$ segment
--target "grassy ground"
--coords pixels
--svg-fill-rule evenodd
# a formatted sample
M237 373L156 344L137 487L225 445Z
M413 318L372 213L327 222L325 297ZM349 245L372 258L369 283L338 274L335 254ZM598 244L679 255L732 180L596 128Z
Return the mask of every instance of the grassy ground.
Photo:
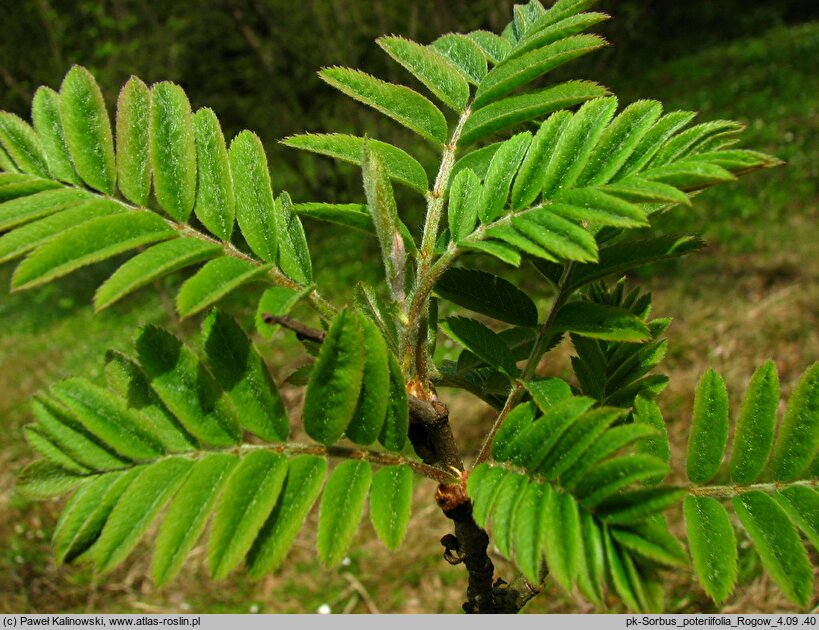
M802 370L819 357L819 207L816 194L817 83L811 65L819 54L819 24L777 29L758 39L738 42L690 56L638 78L622 77L607 81L627 101L646 96L662 99L668 107L701 110L701 119L735 118L748 124L747 144L787 159L788 166L700 196L693 210L666 216L658 229L703 231L711 246L695 258L651 271L631 280L655 292L655 315L674 317L665 371L673 380L660 401L669 423L674 466L680 471L694 385L706 366L722 371L735 406L754 368L768 357L775 357L786 395ZM0 298L0 415L6 442L0 454L0 612L106 611L111 612L305 612L327 603L334 612L456 612L465 588L464 569L443 563L437 541L448 525L430 500L435 487L420 481L409 534L400 555L390 555L376 541L369 524L364 525L345 565L329 572L318 567L313 550L315 513L299 538L285 570L255 582L239 575L222 584L208 581L204 568L204 548L197 548L183 576L161 592L147 579L148 547L141 547L124 566L103 580L84 567L55 567L48 544L61 503L29 503L13 493L13 478L31 456L20 429L28 420L27 399L40 388L71 374L99 375L104 347L126 348L137 325L152 322L178 327L162 290L145 292L122 307L93 317L88 287L99 283L107 269L96 268L43 290ZM759 569L752 553L743 553L743 588L721 609L726 612L773 612L793 609ZM367 264L346 261L346 251L356 251L360 243L338 244L314 252L322 280L338 286L371 270ZM485 408L463 395L451 399L456 432L465 447L475 449L491 417ZM685 572L669 575L668 611L695 612L715 610ZM565 612L590 610L551 586L526 609L530 612ZM566 375L570 348L560 347L549 362L548 370ZM0 286L8 286L10 268L0 268ZM276 355L285 357L294 346L285 342ZM499 571L507 576L511 569L498 558ZM285 388L284 395L295 401L298 393ZM528 287L533 278L520 277Z

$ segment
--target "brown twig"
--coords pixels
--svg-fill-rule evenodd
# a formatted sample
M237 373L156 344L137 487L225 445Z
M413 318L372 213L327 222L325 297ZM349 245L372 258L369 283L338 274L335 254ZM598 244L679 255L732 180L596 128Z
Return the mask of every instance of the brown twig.
M267 313L263 313L262 318L265 323L269 325L279 325L294 332L299 340L309 340L318 343L322 343L325 337L324 331L312 328L288 316L278 316Z

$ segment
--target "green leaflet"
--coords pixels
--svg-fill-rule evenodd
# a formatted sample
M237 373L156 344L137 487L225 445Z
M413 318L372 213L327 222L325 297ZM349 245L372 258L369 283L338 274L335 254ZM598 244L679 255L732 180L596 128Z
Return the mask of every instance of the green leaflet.
M94 511L98 509L108 490L117 478L121 477L123 473L109 473L92 478L80 486L65 506L55 527L52 543L57 564L62 564L75 542L75 537L86 522L90 520ZM84 551L84 545L79 545Z
M391 180L399 182L422 193L426 193L428 186L428 178L423 166L414 158L402 150L390 144L371 139L342 134L304 134L287 137L281 142L287 146L324 155L361 166L364 143L368 144L371 151L378 154Z
M157 436L168 452L187 452L196 449L196 440L190 436L174 417L168 411L150 385L144 372L130 357L110 349L106 354L105 373L108 387L127 402L128 407L138 412L148 428Z
M182 285L177 296L177 309L182 317L187 317L201 311L210 306L240 286L265 275L271 269L270 265L258 265L246 260L227 256L222 256L208 262L193 276Z
M668 113L659 119L637 145L625 163L620 169L614 179L618 180L626 176L643 170L648 163L671 135L689 122L696 114L692 112L677 111Z
M386 276L391 294L396 301L401 301L405 292L406 254L404 241L399 230L399 221L396 204L390 182L385 169L378 155L369 150L369 146L365 143L363 150L362 166L365 192L370 213L379 243Z
M57 179L72 184L80 184L80 180L76 173L68 151L60 110L60 99L59 94L49 87L41 86L35 93L32 104L32 118L34 130L39 137L48 170Z
M530 470L537 469L548 456L561 436L577 418L591 407L594 401L588 398L573 396L560 401L545 410L543 415L532 424L516 435L508 447L508 454L509 460Z
M277 249L277 235L274 218L274 201L266 155L260 139L251 131L242 131L231 142L229 156L230 165L236 198L236 214L243 236L254 253L267 262L274 262Z
M77 419L71 416L61 405L59 406L51 399L42 398L35 400L32 404L32 409L37 421L37 431L78 464L94 470L108 470L122 468L127 461L101 445L86 432Z
M628 529L612 529L611 533L613 538L624 547L649 560L671 567L688 566L688 556L684 548L678 540L669 531L661 519L662 526L651 521L641 524L635 525Z
M744 126L733 121L716 120L696 125L678 134L666 142L651 161L652 167L665 165L688 156L695 151L697 147L711 138L737 134Z
M115 194L116 170L112 132L102 93L94 78L84 67L74 65L67 74L60 88L60 109L66 140L76 172L89 187L109 195Z
M599 504L596 509L600 516L601 521L610 525L628 525L641 522L662 512L682 499L687 493L687 489L665 486L661 487L655 486L653 487L641 488L617 494L608 498Z
M732 591L737 579L737 549L734 531L725 508L715 498L690 496L684 500L684 513L689 547L695 572L706 593L717 603L725 601Z
M478 207L480 203L481 185L478 177L471 169L467 168L457 174L451 184L447 206L448 212L448 224L452 240L457 243L468 236L475 228L478 218Z
M482 223L491 223L503 215L512 180L520 165L529 146L532 137L529 132L524 132L514 136L502 144L494 154L490 163L485 177L478 214Z
M567 303L558 312L553 322L551 330L555 332L572 332L587 337L612 341L639 342L649 337L650 333L648 327L640 318L623 308L581 301Z
M362 383L365 362L364 339L358 317L353 311L345 309L337 315L330 326L311 374L304 400L303 413L304 428L310 437L324 444L332 444L340 438L349 424L356 410Z
M312 291L313 287L309 286L297 291L282 286L275 286L265 290L258 304L256 315L256 328L265 339L271 339L279 329L279 325L265 322L266 316L286 316L295 305Z
M404 465L382 467L373 477L370 495L370 516L373 526L382 542L391 550L397 550L406 534L411 508L413 477L411 469Z
M552 377L548 378L543 378L526 381L524 385L534 401L543 412L547 412L551 407L571 397L571 389L567 383L561 379Z
M628 228L645 227L649 225L644 210L638 206L601 190L586 189L574 189L559 193L555 197L557 203L552 203L548 207L551 211L566 218L593 223L598 225Z
M14 114L6 112L0 112L0 142L22 172L45 178L50 177L45 154L40 139L30 125Z
M388 363L390 379L389 402L385 421L378 439L380 444L390 451L399 452L403 449L407 441L409 425L409 416L408 399L403 376L397 360L391 352L388 356Z
M813 571L806 552L800 541L797 533L784 511L770 496L759 491L752 491L734 497L733 504L739 518L752 540L766 570L789 599L800 606L807 607L813 595Z
M543 520L542 516L543 506L547 496L544 486L538 483L530 483L525 489L518 504L513 526L514 553L515 563L530 582L535 584L540 582L542 558L541 540L543 539Z
M398 353L398 334L393 316L393 314L372 286L360 282L355 286L354 297L354 303L357 310L376 324L383 336L394 353Z
M346 553L360 521L372 478L372 471L369 463L364 461L348 460L339 464L331 474L326 484L320 507L317 546L319 556L323 564L329 568L339 563Z
M662 111L662 105L656 101L641 100L628 106L607 126L590 155L582 172L577 181L577 186L590 186L604 184L610 181L617 173L660 116Z
M5 172L0 173L4 181L9 175L18 175L19 170L14 163L11 158L3 147L2 142L0 142L0 170L5 171Z
M536 411L535 406L532 402L528 402L520 404L513 408L501 425L492 443L492 457L497 461L508 461L510 457L509 447L517 435L531 425L534 420Z
M495 544L501 554L509 559L512 555L514 521L519 512L518 507L530 483L527 477L510 471L498 488L492 519L492 532Z
M496 142L485 146L465 153L461 158L457 160L453 166L450 181L450 189L458 174L465 169L470 169L481 179L485 176L491 162L492 158L503 142Z
M224 393L212 376L201 364L191 350L170 333L154 326L146 326L137 337L136 344L139 360L149 379L152 387L162 401L189 433L205 444L227 446L239 443L241 431L233 409Z
M423 84L439 99L457 112L463 111L470 96L470 89L466 81L452 65L433 48L425 46L399 36L383 37L376 40L379 46Z
M32 499L43 499L65 494L81 483L85 478L67 470L50 461L39 459L25 466L18 476L17 487L22 496Z
M0 185L0 203L6 202L12 200L46 190L61 188L61 184L55 181L42 179L28 176L23 176L24 178L5 185ZM0 175L12 175L16 176L16 173L0 173Z
M138 289L173 272L215 257L222 253L222 248L217 244L200 239L184 238L177 238L154 245L127 261L114 272L97 290L94 297L95 310L99 311L108 307Z
M664 419L658 405L654 400L639 395L635 398L634 409L634 422L648 425L656 429L657 433L639 441L636 446L637 452L656 456L667 464L670 460L670 447ZM648 483L659 483L663 478L648 479Z
M549 481L557 478L572 466L589 446L601 436L614 421L626 414L625 410L610 408L599 408L590 411L581 416L566 430L555 445L552 451L540 465L538 470L545 480Z
M375 227L366 204L339 204L316 202L292 204L292 210L302 216L355 229L371 235L375 235Z
M65 275L83 266L101 261L134 248L174 237L177 233L157 214L146 212L121 213L88 221L74 227L59 235L40 247L18 266L13 277L12 286L17 289L34 287Z
M609 530L603 529L603 536L608 570L614 589L629 609L636 611L642 610L631 576L634 571L633 563L627 552L614 542Z
M160 586L170 580L179 572L185 559L204 531L216 500L231 472L240 459L235 455L220 453L207 454L195 463L186 479L177 492L164 517L164 521L156 540L151 569L152 576L156 584Z
M84 558L83 554L98 540L101 531L118 501L137 476L143 471L144 467L140 466L121 472L109 473L98 477L83 485L65 508L55 530L53 542L55 549L55 555L58 563L69 562Z
M132 76L121 90L117 101L116 124L116 160L118 176L118 187L125 198L139 206L146 206L150 194L151 176L150 137L151 133L151 91L139 78Z
M505 279L479 270L460 268L451 268L443 274L434 287L434 293L439 296L467 309L486 315L498 320L520 326L533 327L537 325L538 312L534 302L522 291Z
M667 474L669 469L667 464L657 457L643 454L628 454L610 459L591 469L574 488L574 494L581 499L582 504L588 508L592 508L630 484L636 482Z
M160 206L174 219L181 222L186 222L193 208L196 196L197 176L196 146L192 114L190 104L182 88L170 82L161 82L153 86L152 93L151 120L151 144L150 148L155 194Z
M459 244L462 249L472 250L493 256L504 262L519 268L521 261L521 256L515 249L501 242L487 241L477 241L475 242L464 242Z
M489 515L497 495L497 491L500 485L507 476L507 471L499 467L493 467L486 463L482 463L475 467L467 478L467 491L473 503L473 518L480 527L486 528Z
M599 253L599 261L593 265L584 265L573 273L570 280L570 287L575 289L610 275L620 275L629 270L649 263L660 262L676 258L704 247L704 241L696 237L688 236L669 235L643 240L632 240L600 248Z
M732 482L739 484L748 484L754 481L763 470L773 444L779 400L779 382L775 364L769 360L755 371L744 397L734 436L733 446L729 465Z
M274 203L274 210L276 230L279 237L279 243L277 255L277 262L280 269L289 277L298 283L306 285L312 282L312 264L303 227L296 213L292 208L292 203L287 193L283 193Z
M494 67L480 83L474 99L474 108L478 109L523 86L562 64L605 45L605 41L595 35L575 35L553 43L513 59L508 59Z
M89 468L73 460L69 455L64 452L53 442L34 424L24 426L23 430L26 440L34 451L40 454L43 458L63 469L68 473L81 476L86 475L90 472Z
M249 572L252 577L260 577L276 569L285 557L297 534L302 527L309 511L317 499L326 476L327 464L324 458L313 456L298 456L289 461L286 481L275 507L260 531L247 557Z
M45 190L0 204L0 232L22 225L76 205L83 201L92 199L91 195L83 190L68 188L61 188L54 190Z
M243 427L267 442L286 440L289 430L288 416L279 392L263 360L252 342L233 318L215 308L202 323L202 335L205 354L211 371L234 405Z
M583 547L579 506L571 494L551 490L543 503L542 520L542 546L550 572L561 587L569 593L578 574L579 565L583 562Z
M239 564L250 549L276 503L287 475L288 464L286 457L263 450L256 450L244 456L228 478L216 511L208 544L208 556L211 575L217 579L222 579Z
M670 185L684 191L694 191L723 182L733 181L737 178L730 172L715 164L688 160L690 161L682 161L644 171L641 175L647 179Z
M774 496L792 521L796 523L814 547L819 551L819 493L815 489L803 486L791 486L780 491Z
M473 31L466 36L476 43L488 60L494 64L499 63L508 53L512 46L503 38L491 32L482 30Z
M134 461L148 460L164 454L164 446L157 435L145 428L145 424L140 416L127 408L120 398L113 395L108 391L80 378L75 378L58 383L51 388L51 393L72 412L86 430L119 455Z
M476 320L462 317L451 317L440 323L441 329L450 337L465 347L487 363L502 370L510 376L514 376L517 371L514 358L505 342L495 332Z
M479 46L464 35L451 33L442 36L435 40L430 46L448 60L468 82L478 86L487 73L487 64L486 59Z
M728 435L728 400L724 382L716 371L709 369L701 378L696 388L691 430L688 443L687 472L689 480L698 484L703 484L711 480L717 472L724 456Z
M476 110L465 123L459 143L460 146L467 146L489 135L521 123L539 118L556 111L576 105L595 98L604 96L609 92L603 87L589 81L569 81L555 86L517 96L509 97Z
M551 205L530 211L521 216L512 215L512 224L515 230L548 252L545 258L549 259L553 256L568 260L574 260L582 262L595 262L597 258L597 248L594 238L587 230L573 222L557 215L551 209ZM486 233L490 236L496 236L497 232L495 228L489 228Z
M511 196L511 207L516 210L522 209L533 204L542 191L547 170L543 167L548 164L549 156L554 149L555 141L559 138L572 115L569 111L562 110L553 114L541 124L530 145L516 177Z
M636 176L631 176L602 186L603 190L624 200L636 203L676 204L691 205L691 200L687 194L670 185Z
M443 115L428 99L408 88L383 81L361 71L347 68L333 67L322 70L319 75L324 81L352 98L372 107L423 137L437 145L445 144L447 137L447 123Z
M111 512L99 537L92 550L93 559L99 570L104 573L109 572L124 560L144 535L150 524L189 473L193 465L192 460L181 457L167 458L144 468L123 494Z
M580 510L580 517L582 544L582 554L579 559L577 582L580 592L598 607L603 607L603 585L606 581L606 563L604 543L602 533L591 514L584 510Z
M362 384L355 412L346 430L347 437L356 444L369 445L376 441L382 429L386 417L389 400L390 374L388 364L388 351L387 346L376 325L367 318L358 318L363 335L365 359L364 357Z
M774 478L779 481L788 481L798 478L810 465L819 450L819 363L814 363L800 378L792 393L784 416L780 426L770 466Z
M197 176L197 185L194 211L197 217L210 232L225 241L229 241L233 230L235 215L235 200L232 175L223 133L217 117L211 109L204 108L197 111L193 118L196 152Z
M589 12L564 18L539 29L534 26L520 41L509 54L508 58L515 58L525 53L576 34L610 18L606 13Z
M617 108L617 100L614 96L592 100L583 105L566 125L554 148L544 176L543 196L550 199L556 192L567 190L574 186L586 165L593 150Z

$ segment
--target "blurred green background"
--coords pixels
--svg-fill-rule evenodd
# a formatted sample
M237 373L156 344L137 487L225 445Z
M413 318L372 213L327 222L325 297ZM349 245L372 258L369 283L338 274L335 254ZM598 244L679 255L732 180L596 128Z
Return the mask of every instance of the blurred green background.
M624 105L640 98L659 98L667 108L700 110L700 119L731 118L748 125L745 145L786 159L788 165L700 195L692 210L677 210L659 218L652 231L689 231L705 235L710 248L694 258L641 272L629 280L655 292L655 315L673 317L666 370L673 382L661 399L678 459L685 441L694 383L708 365L723 372L736 405L754 367L770 356L776 359L786 394L800 372L819 356L819 205L817 199L819 116L819 5L813 0L601 0L596 8L614 17L598 29L613 45L560 69L549 78L587 78L609 86ZM362 133L420 151L420 161L432 166L437 158L398 127L327 88L315 74L326 65L353 65L392 81L413 82L372 43L379 34L397 33L425 43L450 30L500 29L510 20L512 2L505 0L301 0L198 0L155 2L148 0L0 0L0 108L28 117L31 96L39 84L58 86L71 63L83 64L95 74L110 106L130 74L149 82L170 79L184 86L194 107L211 106L229 137L245 127L258 133L268 149L274 188L287 189L296 200L351 201L363 197L357 170L284 148L276 140L306 130ZM385 553L365 526L347 565L329 572L317 567L309 527L295 547L289 567L257 583L240 576L218 585L206 580L199 548L186 575L159 592L147 579L148 547L141 548L123 568L103 580L84 567L55 567L47 543L59 511L59 503L28 503L13 493L13 477L32 456L22 438L31 394L62 377L79 374L98 378L105 347L127 348L136 326L153 321L189 335L197 322L177 322L172 305L174 277L95 317L89 302L94 289L112 270L104 263L40 290L8 295L11 266L0 266L0 421L5 438L0 457L0 612L97 611L310 612L326 602L334 611L441 612L458 610L465 584L464 571L441 562L437 540L447 525L430 501L432 486L420 484L410 533L400 556ZM379 280L377 250L367 237L308 222L307 229L319 283L329 296L345 300L355 279ZM759 571L757 559L745 553L743 587L723 609L728 612L789 610L789 605ZM467 449L475 447L490 418L484 406L457 395L451 399L456 432ZM672 612L694 612L714 609L684 574L669 577L668 609ZM281 381L292 369L298 346L280 335L267 350L274 375ZM587 608L551 587L528 610L570 612ZM530 270L503 273L537 295L541 304L548 297ZM231 296L230 308L249 319L256 292ZM417 197L399 198L406 221L417 224L422 210ZM546 369L568 377L568 347L560 347ZM284 389L286 398L298 405L299 391Z

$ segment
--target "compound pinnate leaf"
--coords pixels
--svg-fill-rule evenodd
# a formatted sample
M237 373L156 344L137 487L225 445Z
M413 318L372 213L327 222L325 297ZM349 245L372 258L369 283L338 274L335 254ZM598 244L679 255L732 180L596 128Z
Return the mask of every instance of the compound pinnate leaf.
M349 425L357 406L363 378L365 357L364 338L357 315L352 311L345 309L337 315L330 326L311 374L304 400L303 417L305 430L311 438L328 445L337 441Z
M80 66L74 66L65 77L60 90L60 107L66 140L76 172L89 187L109 195L113 195L116 182L116 168L113 139L110 122L101 91L94 78L86 69Z
M734 531L725 508L716 500L710 497L688 496L684 502L684 513L689 547L695 571L700 582L710 597L717 603L723 602L732 592L737 579L737 549Z
M224 312L214 309L204 321L202 329L203 344L208 363L214 376L227 393L235 408L244 428L268 442L286 439L289 430L287 413L278 390L262 358L254 345L236 321Z
M151 570L153 578L157 585L162 585L174 577L179 571L187 556L198 540L205 528L219 494L233 469L240 460L237 456L224 453L212 453L206 455L195 463L188 476L177 492L164 517L164 521L156 540Z
M776 480L789 481L798 478L810 465L819 450L819 363L814 363L800 378L789 400L787 408L780 427L771 462L771 470Z
M789 599L802 607L807 607L813 593L813 571L806 552L793 525L784 511L769 495L759 491L751 491L733 498L733 504L739 518L752 540L765 568Z
M243 236L254 253L267 262L274 263L277 249L277 235L274 217L274 201L266 155L260 139L250 131L242 131L232 140L229 151L229 159L236 199L236 214Z
M688 479L695 483L701 484L710 481L717 472L724 456L728 435L728 402L727 393L723 380L717 372L711 369L702 376L696 390L691 431L688 444L687 467Z
M196 151L197 175L197 186L194 210L197 217L210 232L225 241L229 241L232 233L235 217L235 200L232 177L225 140L218 120L212 109L204 108L197 111L193 118Z
M210 572L217 579L223 578L240 563L252 546L255 539L276 504L287 474L288 464L286 457L262 450L258 450L245 455L228 478L217 509L208 543L208 552Z
M763 470L773 444L779 400L779 383L776 367L773 361L768 361L757 369L752 378L745 395L735 431L730 463L731 479L738 484L752 483Z
M372 472L370 464L364 461L348 460L339 464L331 474L326 484L320 507L317 546L319 556L323 564L328 567L334 566L342 560L348 549L362 516L365 503L372 479Z
M445 272L435 285L434 292L439 296L467 309L492 317L498 320L520 326L533 327L537 325L537 309L533 301L522 291L505 279L483 271L463 268L452 268Z
M189 101L181 87L169 82L162 82L155 85L152 90L151 119L151 157L155 195L161 207L172 217L178 221L186 222L193 208L196 196L197 180L197 155L192 113Z
M151 91L138 77L131 77L120 92L117 103L116 122L116 155L119 189L125 198L138 205L145 206L150 195L151 177L150 135L151 125Z
M370 495L370 516L373 526L382 542L391 550L396 550L401 544L406 534L410 515L412 494L412 472L409 467L402 465L382 467L373 477Z

